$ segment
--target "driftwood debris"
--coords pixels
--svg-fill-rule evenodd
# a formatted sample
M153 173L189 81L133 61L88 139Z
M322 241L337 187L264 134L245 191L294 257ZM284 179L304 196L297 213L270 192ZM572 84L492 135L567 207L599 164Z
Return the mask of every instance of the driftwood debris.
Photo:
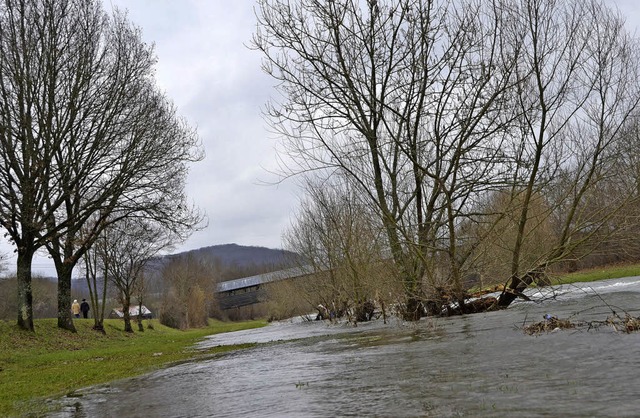
M549 315L545 315L545 319L542 321L522 326L523 331L529 335L537 335L544 333L552 332L560 330L575 329L597 330L602 327L611 327L616 332L630 333L640 331L640 317L633 317L627 313L623 316L618 315L615 311L603 321L572 321L568 319L561 319Z
M533 323L529 325L523 326L523 330L526 334L531 335L535 335L547 332L551 332L564 329L574 329L579 324L574 323L567 319L561 319L548 315L546 315L544 320L539 322Z
M610 326L617 332L631 333L640 330L640 317L633 317L627 313L622 317L615 313L610 316L601 324Z

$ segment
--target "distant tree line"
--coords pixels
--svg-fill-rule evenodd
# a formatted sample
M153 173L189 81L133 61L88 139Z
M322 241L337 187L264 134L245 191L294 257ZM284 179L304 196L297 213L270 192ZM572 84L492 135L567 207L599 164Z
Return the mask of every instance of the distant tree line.
M139 331L144 331L142 316L129 315L128 307L138 307L143 304L162 324L180 329L185 329L206 325L208 318L227 320L255 319L272 315L272 304L263 304L227 311L219 309L216 287L219 282L257 275L289 268L293 265L293 255L278 256L279 250L269 250L257 256L257 261L248 259L238 262L201 250L164 256L150 255L145 250L157 248L159 241L148 238L129 240L130 235L141 238L139 230L143 225L137 222L124 231L120 231L113 237L114 230L102 235L85 255L78 271L81 277L72 280L71 299L88 299L91 309L89 317L93 319L95 329L104 331L104 319L108 317L114 308L123 309L125 329L132 332L136 323ZM57 316L57 285L54 279L34 276L32 282L34 297L33 318L52 318ZM8 320L15 317L17 306L16 293L17 281L14 275L0 280L0 319ZM243 257L249 256L252 252L237 251Z

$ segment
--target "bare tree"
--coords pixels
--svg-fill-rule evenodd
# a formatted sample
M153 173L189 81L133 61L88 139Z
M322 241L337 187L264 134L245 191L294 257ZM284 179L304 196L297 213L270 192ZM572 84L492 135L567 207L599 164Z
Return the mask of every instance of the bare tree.
M93 329L97 331L104 332L104 322L106 302L107 290L108 286L105 272L106 268L100 271L98 253L99 242L96 242L92 248L84 254L84 273L88 285L90 302L93 307L93 312L94 324Z
M44 245L46 237L41 234L46 218L53 214L45 208L45 198L60 199L59 190L50 190L48 179L52 170L52 149L56 144L49 134L53 129L54 114L50 110L57 99L52 88L51 79L56 70L50 65L58 49L48 47L55 44L57 32L50 31L50 27L61 28L62 12L51 2L6 1L0 4L0 157L3 161L0 165L0 223L16 246L17 256L18 302L18 325L24 329L33 330L31 275L31 263L36 250ZM60 51L61 57L68 49Z
M175 235L160 224L136 218L126 218L112 224L104 230L99 253L107 280L113 284L117 289L123 312L126 332L133 332L129 310L131 306L132 297L138 296L139 306L143 297L139 295L140 283L143 279L144 269L148 262L161 251L168 249L177 243Z
M197 210L190 206L184 193L188 164L202 158L196 134L176 113L176 109L155 86L152 78L154 58L151 50L142 42L139 30L126 21L125 17L116 12L111 26L105 36L105 50L114 49L115 56L108 57L104 81L121 79L126 81L109 86L102 83L90 87L89 97L96 98L103 111L90 116L91 122L97 127L95 131L83 130L64 144L55 155L58 166L73 166L72 175L61 175L59 181L64 189L77 191L65 197L63 206L47 224L48 229L60 231L46 245L55 263L59 278L59 307L58 326L69 328L70 324L66 315L69 298L66 297L73 267L107 224L129 217L147 218L161 224L175 235L177 241L185 239L202 219ZM85 231L80 242L78 232L83 226Z
M214 293L215 285L212 268L192 254L171 258L162 270L162 275L165 285L162 310L160 317L161 322L168 326L181 329L204 326L206 325Z
M110 260L106 257L108 244L104 233L100 238L83 254L84 266L84 272L87 282L91 304L93 311L94 324L93 329L104 333L104 322L108 285L107 274Z
M284 96L284 103L272 103L266 110L275 127L285 140L285 150L295 161L294 172L311 172L321 169L337 170L347 175L376 210L384 228L393 259L402 272L409 316L418 317L422 278L437 275L432 262L434 254L446 253L450 260L451 280L459 282L455 233L461 213L482 193L504 183L500 151L509 124L516 116L508 92L516 83L514 66L519 54L519 42L500 26L511 20L510 10L499 1L489 3L405 0L398 2L370 1L365 4L348 0L321 3L312 1L287 2L263 0L259 2L258 30L254 38L254 47L264 53L264 69L281 83L277 86Z
M294 222L284 237L288 249L301 255L303 263L313 271L313 278L305 281L304 286L293 286L297 291L296 297L301 297L315 307L319 307L321 316L329 316L330 311L339 316L348 315L353 322L371 319L375 302L383 307L397 300L401 291L395 284L390 273L385 235L377 217L368 206L359 201L357 194L346 184L335 177L331 180L306 185L308 196L303 202ZM292 294L289 299L281 303L291 303Z
M570 256L577 244L593 237L612 212L585 212L591 190L606 176L602 162L637 103L637 42L624 31L621 19L599 1L559 2L548 0L441 1L405 0L395 2L338 0L329 2L263 0L259 2L258 27L252 45L264 55L264 70L276 79L283 101L270 103L266 112L283 141L289 164L283 167L284 174L344 174L376 210L395 263L401 271L407 300L407 317L418 317L425 286L438 289L443 284L464 311L465 277L473 271L478 248L506 218L517 219L509 254L509 285L497 306L505 307L550 266ZM526 252L527 234L544 218L561 229L548 251L532 259ZM508 201L495 212L483 212L488 195L507 192ZM483 225L474 236L465 233L471 224ZM621 199L614 208L624 207Z
M626 193L611 196L608 207L599 211L587 210L593 202L589 197L610 174L611 164L607 162L610 152L623 137L622 130L640 103L640 92L636 81L640 73L638 42L625 31L623 18L596 0L577 3L522 0L522 29L528 34L523 41L527 45L518 69L529 74L518 91L522 115L522 138L513 192L523 196L516 237L512 247L511 276L509 285L500 297L499 306L506 307L534 280L544 274L547 267L575 254L573 250L598 234L614 215L634 196ZM548 199L559 233L548 242L548 252L529 264L522 263L526 255L523 250L533 197L540 192Z
M17 246L20 308L18 322L23 328L32 329L30 278L31 262L34 252L45 245L54 261L59 278L58 326L73 329L69 311L71 273L74 266L107 224L118 220L114 213L123 218L132 213L146 212L149 217L191 227L202 218L186 203L183 188L188 163L202 158L195 131L176 115L175 109L159 91L153 80L154 55L152 48L142 41L139 30L128 22L125 15L117 10L110 16L103 11L101 1L5 0L0 7L0 77L1 157L3 161L1 170L0 222ZM79 232L88 223L81 240Z
M637 238L640 228L638 221L640 217L640 162L637 150L640 145L640 129L638 115L636 111L619 134L620 138L608 152L605 162L608 167L605 171L607 175L600 183L597 189L592 190L589 197L590 201L590 208L594 213L611 207L612 197L625 196L629 199L624 205L609 221L598 234L597 240L598 244L593 246L593 253L581 263L591 267L595 263L618 262L634 262L640 259L640 247Z

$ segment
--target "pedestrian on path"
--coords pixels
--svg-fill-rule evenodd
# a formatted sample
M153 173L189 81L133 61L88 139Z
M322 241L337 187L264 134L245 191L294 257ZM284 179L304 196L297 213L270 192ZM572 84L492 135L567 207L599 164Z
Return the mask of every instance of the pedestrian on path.
M71 307L72 312L75 318L80 318L80 305L77 300L74 300L74 301Z
M86 299L82 299L82 303L80 305L80 309L84 319L88 318L88 313L90 309L90 307Z

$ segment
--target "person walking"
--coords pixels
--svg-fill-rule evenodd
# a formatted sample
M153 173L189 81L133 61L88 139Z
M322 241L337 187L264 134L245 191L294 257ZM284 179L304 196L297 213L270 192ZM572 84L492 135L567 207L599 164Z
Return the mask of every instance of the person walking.
M82 303L80 305L80 309L84 319L88 318L88 313L90 309L90 307L86 299L82 299Z
M80 318L80 305L77 300L74 300L74 301L71 307L72 312L75 318Z

